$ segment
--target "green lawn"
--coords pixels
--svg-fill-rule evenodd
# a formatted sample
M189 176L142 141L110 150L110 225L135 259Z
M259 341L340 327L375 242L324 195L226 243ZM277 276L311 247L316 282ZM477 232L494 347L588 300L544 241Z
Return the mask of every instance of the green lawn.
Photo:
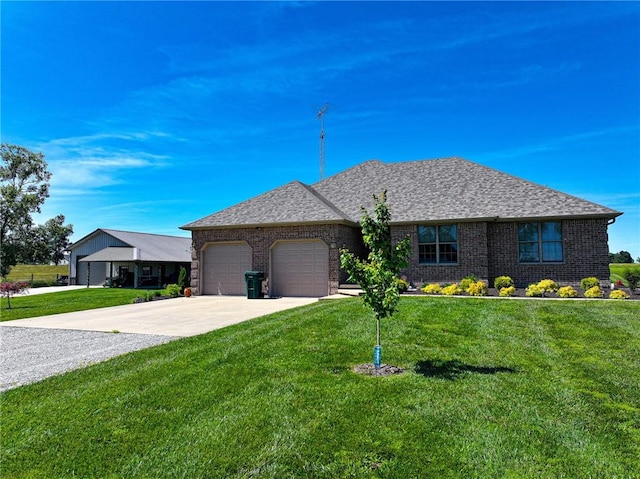
M43 285L53 284L58 276L69 275L69 265L61 265L57 266L53 265L14 265L11 269L7 278L8 281L22 281L33 282L34 284Z
M640 273L640 264L628 264L612 263L609 265L610 273L610 281L616 283L619 279L625 286L629 285L624 277L624 272L630 269Z
M358 299L325 301L131 354L2 394L2 477L21 478L152 478L301 478L383 477L388 478L639 478L640 472L640 303L628 301L565 301L414 297L401 299L399 315L383 324L384 361L408 369L403 375L377 378L352 373L352 366L371 361L376 326Z
M26 295L18 295L11 298L11 309L7 308L8 302L6 298L0 299L0 306L1 310L0 321L4 321L69 312L87 310L126 304L130 304L139 296L146 297L146 290L123 289L117 288L87 288L62 291L53 293Z

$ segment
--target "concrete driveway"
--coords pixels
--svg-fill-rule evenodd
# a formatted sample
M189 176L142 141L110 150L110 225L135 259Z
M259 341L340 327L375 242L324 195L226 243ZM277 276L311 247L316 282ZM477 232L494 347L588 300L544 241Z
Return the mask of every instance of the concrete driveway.
M316 302L319 298L295 298L253 299L237 296L195 296L188 298L181 297L150 302L31 318L0 323L0 329L4 326L19 327L65 329L77 330L161 335L174 337L193 336L268 314Z
M212 296L200 296L188 298L179 298L18 320L0 323L0 392L41 380L45 378L112 358L119 355L160 344L183 337L196 335L268 314L316 302L319 298L248 299L244 297ZM121 334L104 334L116 332Z

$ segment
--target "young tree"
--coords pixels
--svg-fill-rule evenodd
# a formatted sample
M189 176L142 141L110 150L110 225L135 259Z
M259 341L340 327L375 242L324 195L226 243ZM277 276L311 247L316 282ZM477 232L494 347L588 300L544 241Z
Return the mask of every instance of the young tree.
M346 249L341 249L341 266L349 276L349 280L357 282L363 290L363 302L374 311L376 321L376 346L374 350L374 364L377 370L380 365L381 356L380 319L390 317L396 310L400 295L398 275L401 269L407 266L411 250L411 240L407 237L397 244L393 245L390 226L391 216L384 190L379 197L373 194L375 218L369 215L365 208L361 208L362 214L361 225L364 244L368 247L369 252L367 260L360 259Z
M30 285L26 282L2 282L0 285L0 295L7 298L7 302L8 304L7 309L11 309L10 298L16 294L24 294L27 290Z
M185 288L188 286L187 269L183 266L181 266L179 270L178 283L177 283L180 288L180 293L183 293Z

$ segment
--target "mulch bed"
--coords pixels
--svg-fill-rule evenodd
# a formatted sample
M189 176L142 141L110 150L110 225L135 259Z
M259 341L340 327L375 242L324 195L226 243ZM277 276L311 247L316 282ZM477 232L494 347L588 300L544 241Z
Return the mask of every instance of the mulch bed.
M545 297L526 297L526 288L517 288L512 297L520 297L530 299L537 299L560 298L557 293L545 293ZM614 289L619 289L624 291L631 296L627 299L634 300L640 300L640 287L632 292L629 288L618 287ZM410 291L402 294L430 296L446 296L441 294L438 295L426 294L419 289L415 291ZM490 297L499 297L499 291L493 288L489 288L487 296ZM585 298L583 290L575 288L578 293L577 298ZM607 288L603 290L604 294L604 299L608 299L611 290ZM470 296L467 292L456 296Z
M405 371L399 367L385 364L381 364L377 370L373 363L367 363L354 366L352 370L356 373L371 376L387 376L401 374Z

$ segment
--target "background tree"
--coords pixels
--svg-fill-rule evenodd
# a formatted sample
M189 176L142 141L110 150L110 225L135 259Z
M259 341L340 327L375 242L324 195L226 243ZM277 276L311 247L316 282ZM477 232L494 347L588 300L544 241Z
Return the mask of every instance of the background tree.
M626 251L620 251L620 252L613 254L615 253L609 253L610 261L612 263L621 263L625 264L634 262L632 257L630 253Z
M346 249L341 249L341 266L349 276L349 280L358 283L363 290L363 302L374 311L376 322L376 345L374 349L374 364L377 369L380 365L381 355L380 322L382 318L390 317L396 310L400 295L399 291L400 285L399 273L401 269L407 267L411 249L411 243L410 238L406 238L397 244L393 245L390 226L391 216L387 202L385 189L379 197L373 194L375 218L369 215L365 208L361 207L362 215L361 224L363 240L369 251L368 258L364 260L360 259Z
M51 262L57 265L64 259L64 253L71 244L70 238L73 233L73 225L69 224L64 224L65 219L64 215L60 214L53 218L46 221L43 225L38 227L42 229L42 235L45 240L43 246L46 247L47 255L47 262Z
M49 195L49 182L51 174L47 169L47 164L42 153L35 153L21 146L6 144L1 144L0 148L2 160L0 167L0 275L5 276L19 256L19 237L31 229L32 222L31 213L41 212L41 206Z

